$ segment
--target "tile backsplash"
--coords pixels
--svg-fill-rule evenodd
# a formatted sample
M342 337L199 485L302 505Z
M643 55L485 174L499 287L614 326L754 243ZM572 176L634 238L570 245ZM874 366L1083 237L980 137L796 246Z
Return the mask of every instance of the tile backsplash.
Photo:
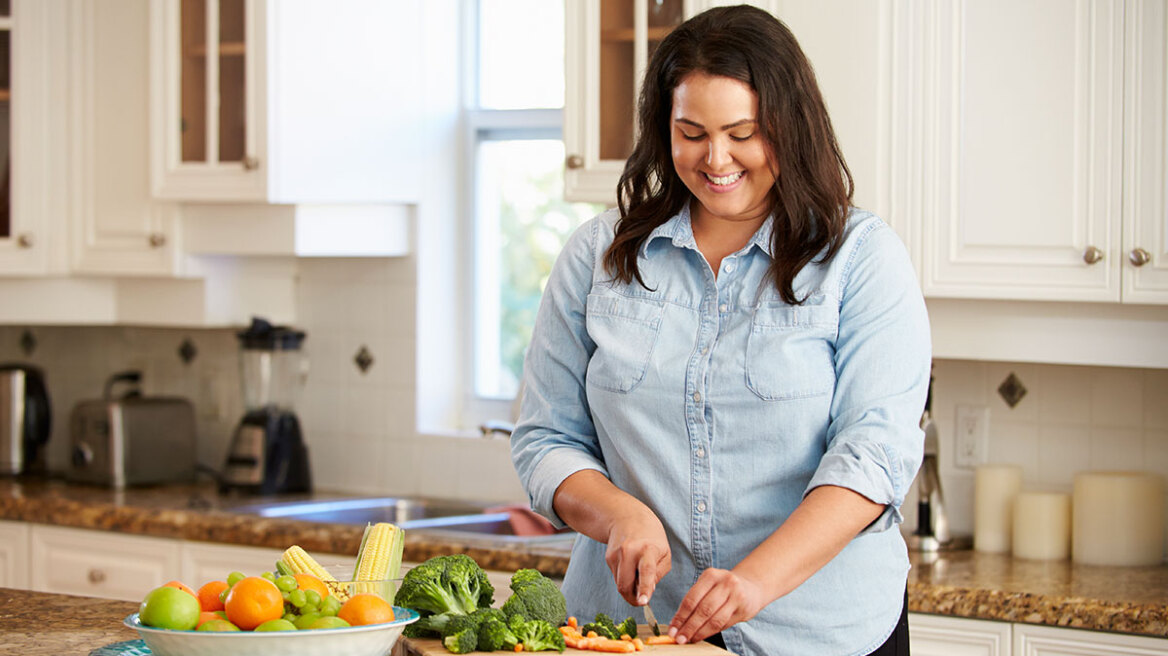
M414 258L306 260L299 261L298 302L310 369L299 411L309 445L316 488L358 493L467 497L502 502L524 502L526 498L512 469L506 441L416 434L416 279ZM941 478L954 531L972 533L973 469L956 467L954 455L957 405L988 409L987 461L1022 465L1025 488L1070 491L1074 472L1091 469L1132 469L1156 472L1168 480L1168 370L948 360L937 360L934 369L934 415L939 429ZM196 405L199 424L199 459L205 466L220 469L236 422L242 414L235 331L226 329L193 330L125 327L0 326L0 361L28 361L44 367L54 408L54 425L49 450L49 466L62 471L68 461L68 413L77 400L98 397L109 374L128 369L141 369L145 393L187 395ZM1013 408L997 390L1012 372L1027 391ZM915 493L904 506L907 527L915 525ZM373 359L364 373L355 360L363 347ZM197 352L188 364L179 353L188 338ZM26 330L35 338L35 350L26 355L21 342Z

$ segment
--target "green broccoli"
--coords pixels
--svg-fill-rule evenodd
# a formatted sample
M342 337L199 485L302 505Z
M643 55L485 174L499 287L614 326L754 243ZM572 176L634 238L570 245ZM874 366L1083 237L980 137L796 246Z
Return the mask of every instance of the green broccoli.
M634 639L638 634L637 624L636 620L631 616L628 616L624 622L616 626L616 629L619 634L618 639L622 635L627 635Z
M406 572L393 604L413 609L425 614L469 614L480 607L489 607L493 599L494 589L481 567L471 557L461 554L433 557Z
M505 621L497 617L489 617L479 626L477 649L481 651L512 650L518 642L518 639Z
M476 633L473 629L468 628L448 636L443 639L443 644L449 652L457 654L463 654L475 651L478 641Z
M579 632L586 636L592 631L596 631L597 635L615 640L620 638L620 634L617 627L611 618L606 613L598 613L593 621L582 626ZM636 635L634 633L629 635Z
M563 634L552 624L546 621L538 619L527 620L519 615L512 615L508 622L508 627L515 637L518 643L523 645L523 651L553 651L563 652L566 647Z
M513 592L502 606L502 610L508 618L517 615L529 620L539 619L547 622L553 626L561 626L566 619L567 614L565 598L555 583L535 569L519 569L511 578L510 586Z

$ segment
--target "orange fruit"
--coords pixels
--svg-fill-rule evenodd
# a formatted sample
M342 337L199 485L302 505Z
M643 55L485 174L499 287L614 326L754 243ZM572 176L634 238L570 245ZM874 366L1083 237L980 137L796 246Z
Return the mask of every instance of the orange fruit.
M223 610L224 606L223 601L220 599L222 591L228 588L226 581L210 581L199 588L197 594L202 610L209 611Z
M196 592L186 585L181 582L176 580L172 580L164 584L164 586L173 587L187 592L192 595L197 597Z
M325 585L321 579L310 573L298 573L293 575L298 584L299 589L306 591L311 590L315 590L320 596L322 600L330 595L329 588Z
M349 600L344 603L336 615L353 626L393 622L394 614L391 604L378 595L370 593L362 593L351 596Z
M218 612L204 610L200 612L197 622L196 627L202 625L204 622L212 620L224 619Z
M281 618L284 613L284 602L280 591L273 582L257 576L243 578L228 590L224 605L228 620L243 630L250 630L267 621Z

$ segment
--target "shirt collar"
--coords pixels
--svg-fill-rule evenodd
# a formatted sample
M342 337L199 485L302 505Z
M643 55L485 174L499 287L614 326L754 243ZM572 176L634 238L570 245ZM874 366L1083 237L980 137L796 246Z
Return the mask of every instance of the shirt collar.
M691 248L696 250L696 243L693 233L689 203L685 203L678 213L652 231L642 244L640 256L645 257L649 256L651 244L660 239L668 239L676 248ZM754 246L773 259L772 242L774 215L763 223L753 236L744 250L749 250L749 246Z

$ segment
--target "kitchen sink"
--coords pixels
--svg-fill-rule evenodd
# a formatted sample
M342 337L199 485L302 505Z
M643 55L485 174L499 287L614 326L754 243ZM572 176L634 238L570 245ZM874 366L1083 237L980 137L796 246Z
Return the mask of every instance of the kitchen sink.
M346 498L250 504L229 508L230 512L313 522L363 525L367 523L390 522L406 530L418 530L455 537L489 537L524 543L573 540L575 532L567 531L550 535L521 535L516 533L507 512L486 512L493 506L471 502L402 497L380 497L376 498Z

